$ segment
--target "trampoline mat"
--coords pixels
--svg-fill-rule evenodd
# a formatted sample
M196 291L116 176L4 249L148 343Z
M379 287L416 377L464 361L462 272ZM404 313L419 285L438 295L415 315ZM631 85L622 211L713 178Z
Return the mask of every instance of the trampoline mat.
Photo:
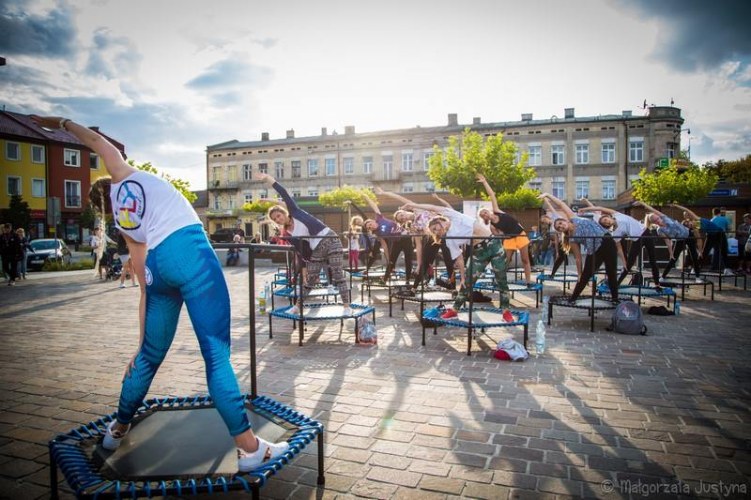
M658 296L675 295L674 291L669 288L663 288L659 290L652 287L645 287L628 286L624 287L619 287L618 290L619 295L637 296L640 295L643 297L654 296ZM609 289L604 289L603 293L609 294Z
M122 480L153 480L186 479L216 475L231 475L237 473L237 454L235 444L217 410L213 407L155 411L135 424L114 453L106 450L97 444L93 450L93 459L103 463L101 472L104 477ZM265 412L248 409L247 414L254 432L268 441L275 442L289 438L293 433L293 427Z
M349 304L351 311L349 316L344 316L344 304L318 304L313 307L304 306L302 314L292 315L298 319L311 320L323 320L349 318L356 318L372 312L372 307L355 304ZM279 310L277 315L282 314L290 314L286 312L292 307L290 306Z
M562 307L569 307L573 308L590 309L593 305L595 309L615 309L616 305L612 301L595 298L593 303L591 297L585 297L581 296L573 302L568 297L562 296L550 297L550 304Z
M556 276L542 275L538 276L538 280L545 281L568 282L577 282L579 278L578 275L572 274L567 274L563 275L559 274L554 275Z
M414 302L444 302L453 300L454 298L453 293L446 291L427 291L422 293L418 290L412 295L403 295L397 292L394 297L401 299Z
M508 283L508 292L528 292L540 290L541 286L535 284L529 285L518 283ZM499 291L500 289L492 282L482 280L475 283L474 288L478 289L485 290Z
M473 327L510 326L515 326L519 324L523 324L523 315L512 310L514 322L505 322L502 317L502 311L495 311L478 309L473 311L472 316L472 323ZM449 319L453 323L463 323L463 326L469 327L469 315L468 311L460 311L457 317Z
M334 289L330 290L327 288L314 288L309 291L305 296L307 298L318 298L334 296L339 294L339 289ZM297 290L293 288L285 288L274 291L275 296L288 297L297 297Z

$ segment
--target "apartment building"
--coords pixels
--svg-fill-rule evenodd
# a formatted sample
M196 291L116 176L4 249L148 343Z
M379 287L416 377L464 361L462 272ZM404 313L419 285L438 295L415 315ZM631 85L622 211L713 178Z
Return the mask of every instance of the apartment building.
M71 134L63 130L41 129L33 123L28 115L2 110L0 114L0 163L0 208L8 208L11 195L20 195L31 207L31 225L27 230L32 237L48 237L56 234L71 243L84 241L90 229L81 225L81 215L88 203L88 193L92 183L107 173L104 165L100 158ZM124 153L124 145L108 137L110 141Z
M253 172L266 172L281 180L293 196L303 198L303 203L314 203L310 198L344 185L359 187L379 186L386 190L405 194L433 192L435 187L426 174L434 146L445 148L449 137L459 135L467 128L487 136L503 133L506 139L516 142L522 155L526 151L528 164L536 170L537 176L529 183L530 187L549 192L570 203L585 196L597 204L614 207L618 194L627 189L643 167L652 170L680 152L680 136L683 120L680 109L670 106L652 106L636 117L631 111L607 115L576 117L574 108L566 108L562 117L553 116L547 119L535 119L532 114L523 114L520 121L483 123L480 118L473 118L471 123L460 123L456 114L449 114L446 125L373 132L357 133L354 126L346 126L343 133L328 133L324 127L320 135L296 138L293 130L288 130L284 138L272 139L264 132L258 141L230 141L206 147L207 183L209 194L209 206L206 213L210 232L222 227L242 226L249 232L258 217L242 212L243 203L276 196L251 178Z

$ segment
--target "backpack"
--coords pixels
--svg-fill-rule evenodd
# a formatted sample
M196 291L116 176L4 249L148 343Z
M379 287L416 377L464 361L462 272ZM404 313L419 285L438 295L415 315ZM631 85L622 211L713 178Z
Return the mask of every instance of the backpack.
M638 304L632 301L624 301L617 305L612 317L611 324L606 330L629 335L646 335L647 328L644 324L641 309Z
M636 272L632 277L630 282L630 286L636 286L640 287L644 285L644 280L643 276L641 272Z

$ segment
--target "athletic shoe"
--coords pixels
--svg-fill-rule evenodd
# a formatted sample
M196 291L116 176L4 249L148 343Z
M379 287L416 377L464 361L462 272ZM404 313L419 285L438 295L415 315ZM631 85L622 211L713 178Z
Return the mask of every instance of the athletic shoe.
M118 288L120 288L121 289L126 287L124 283L121 283Z
M723 272L723 275L726 276L732 276L735 274L731 269L727 268L725 268Z
M298 306L295 305L286 311L286 313L292 315L299 315L299 310Z
M344 307L343 312L342 311L343 316L347 317L351 316L353 312L351 308L349 307Z
M514 317L510 311L511 310L505 309L502 315L503 320L506 322L512 322L514 321Z
M249 472L261 466L268 461L273 460L279 457L289 450L289 443L285 441L277 443L271 443L257 436L258 448L255 452L247 452L238 448L238 470L241 472Z
M695 280L695 283L698 284L703 284L704 282L701 278L697 277Z
M122 440L130 429L130 425L129 424L125 432L117 431L113 431L113 428L116 423L116 420L111 421L107 427L105 435L102 442L102 447L108 450L115 451L120 445Z
M451 308L449 308L443 313L439 316L443 319L450 319L458 316L458 315L457 311Z
M133 283L132 286L133 287L137 287L140 286L136 283Z

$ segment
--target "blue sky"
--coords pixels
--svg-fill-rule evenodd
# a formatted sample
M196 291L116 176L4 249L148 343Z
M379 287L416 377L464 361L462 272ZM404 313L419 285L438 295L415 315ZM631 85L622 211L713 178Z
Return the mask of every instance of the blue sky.
M333 0L272 2L245 0L128 0L4 0L0 5L0 53L8 62L0 71L0 105L16 112L65 115L87 125L95 125L126 144L129 157L190 181L194 189L205 188L205 147L232 139L257 141L263 131L278 139L292 128L298 137L319 134L322 127L342 132L347 124L364 131L445 124L447 113L458 113L461 124L479 115L484 122L518 120L522 113L533 113L535 118L562 116L564 108L574 107L578 116L620 113L623 109L641 113L641 103L668 105L672 100L681 108L691 135L692 159L700 163L721 158L734 159L751 153L751 31L747 26L751 8L749 0L700 1L696 0L574 0L570 1L434 0L359 2Z

